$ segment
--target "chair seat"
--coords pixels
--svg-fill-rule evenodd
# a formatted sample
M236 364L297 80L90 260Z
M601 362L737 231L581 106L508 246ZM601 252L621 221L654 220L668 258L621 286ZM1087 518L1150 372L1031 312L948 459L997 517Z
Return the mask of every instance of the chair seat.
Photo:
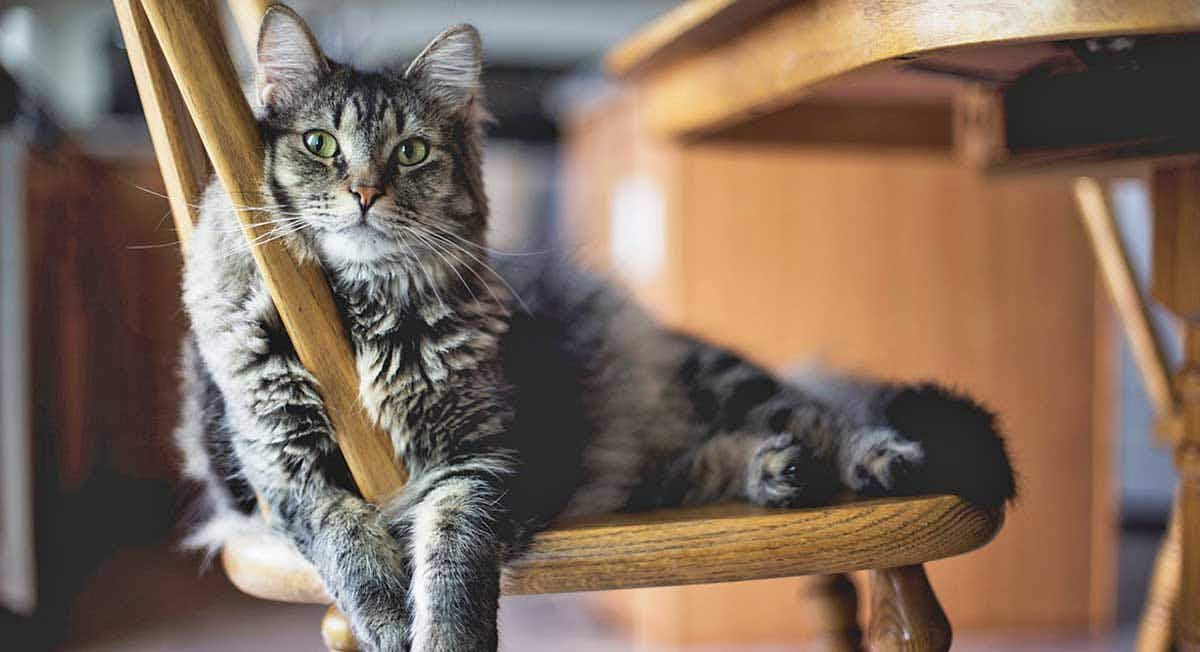
M503 571L502 591L510 595L601 590L736 581L898 567L936 560L977 549L991 540L1003 524L1004 510L988 510L951 496L928 496L902 499L863 500L819 508L789 510L767 509L745 504L724 504L629 514L618 514L564 522L537 535L528 551L510 562ZM230 580L246 594L277 601L327 604L331 601L314 569L284 540L272 537L241 536L228 540L221 557Z

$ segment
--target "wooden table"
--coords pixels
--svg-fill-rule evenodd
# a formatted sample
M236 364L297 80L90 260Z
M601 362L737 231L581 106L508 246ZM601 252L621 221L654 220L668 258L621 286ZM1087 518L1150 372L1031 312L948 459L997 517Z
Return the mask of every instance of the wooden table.
M1200 161L1200 3L1193 0L1086 1L1082 0L1004 0L964 3L930 0L694 0L680 6L615 49L607 59L608 71L634 89L648 128L665 138L685 141L732 138L944 148L983 173L1040 172L1069 165L1136 159L1150 163L1155 212L1153 294L1184 323L1185 360L1172 389L1181 416L1174 431L1177 463L1181 476L1182 588L1176 612L1176 638L1184 650L1200 650ZM1141 649L1160 649L1167 637L1141 637Z

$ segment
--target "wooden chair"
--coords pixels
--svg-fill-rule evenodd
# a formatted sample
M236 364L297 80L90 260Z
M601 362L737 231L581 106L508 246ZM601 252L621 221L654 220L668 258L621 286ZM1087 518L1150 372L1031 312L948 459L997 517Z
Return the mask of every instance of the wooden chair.
M950 495L907 499L864 501L806 510L768 510L745 505L724 505L608 517L562 524L537 536L529 552L505 567L501 586L507 595L674 585L872 570L872 609L865 642L871 650L948 650L952 631L920 564L979 548L993 538L1003 522L1003 510L985 510ZM262 143L223 43L216 10L206 0L114 0L180 238L185 245L196 215L196 203L207 177L206 155L237 206L257 206L262 169ZM352 354L321 270L293 258L277 241L251 245L253 253L300 358L319 380L341 449L363 496L376 502L402 489L405 471L393 465L389 441L357 407L357 380ZM270 600L327 603L329 599L313 569L288 545L273 539L232 539L221 557L230 580L247 593ZM835 576L818 590L835 649L858 649L862 636L856 624L857 600L851 583ZM344 618L331 606L321 627L328 648L335 650L357 649ZM266 3L262 0L230 0L246 40L253 43ZM252 211L238 212L248 239L264 232Z
M1171 377L1161 341L1151 325L1149 307L1135 280L1131 265L1101 184L1092 178L1082 177L1075 180L1073 190L1082 220L1106 287L1130 346L1157 419L1157 434L1162 443L1175 446L1181 437L1183 407L1172 388ZM1182 565L1180 507L1176 498L1169 526L1156 559L1135 643L1135 652L1170 652L1175 635L1176 610L1180 595Z

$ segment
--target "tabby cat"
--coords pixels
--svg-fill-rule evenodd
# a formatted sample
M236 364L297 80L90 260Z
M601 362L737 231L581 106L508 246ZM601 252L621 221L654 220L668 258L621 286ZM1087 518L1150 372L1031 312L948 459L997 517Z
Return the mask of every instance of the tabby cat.
M520 552L535 532L557 517L735 499L779 507L821 504L842 490L881 496L951 491L983 505L998 506L1014 496L1013 472L992 415L971 401L933 385L894 385L816 376L787 383L727 350L660 327L619 292L561 262L543 260L496 272L485 243L488 209L481 177L481 43L474 28L456 25L435 38L405 69L366 73L328 60L298 15L276 4L262 20L253 100L265 146L264 218L299 256L319 262L330 281L356 356L361 400L412 475L409 485L393 501L376 507L358 496L337 447L314 377L299 363L239 229L230 200L217 182L209 186L186 258L184 298L192 329L184 353L185 412L178 436L189 476L202 482L208 510L192 541L215 549L234 527L255 527L256 498L270 512L272 527L312 562L365 650L494 651L500 565Z

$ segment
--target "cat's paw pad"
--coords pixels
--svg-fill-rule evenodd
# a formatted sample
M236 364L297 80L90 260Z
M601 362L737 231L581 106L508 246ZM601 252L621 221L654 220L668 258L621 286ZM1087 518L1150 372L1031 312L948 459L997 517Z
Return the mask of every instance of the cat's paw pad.
M856 492L871 494L891 492L905 486L916 469L924 460L924 451L921 445L904 437L890 428L875 428L857 434L846 449L842 451L843 482Z
M790 435L783 434L769 438L762 443L751 458L747 476L746 494L751 502L768 507L792 507L809 506L828 503L837 490L837 480L831 470L829 462L817 458L810 449Z

